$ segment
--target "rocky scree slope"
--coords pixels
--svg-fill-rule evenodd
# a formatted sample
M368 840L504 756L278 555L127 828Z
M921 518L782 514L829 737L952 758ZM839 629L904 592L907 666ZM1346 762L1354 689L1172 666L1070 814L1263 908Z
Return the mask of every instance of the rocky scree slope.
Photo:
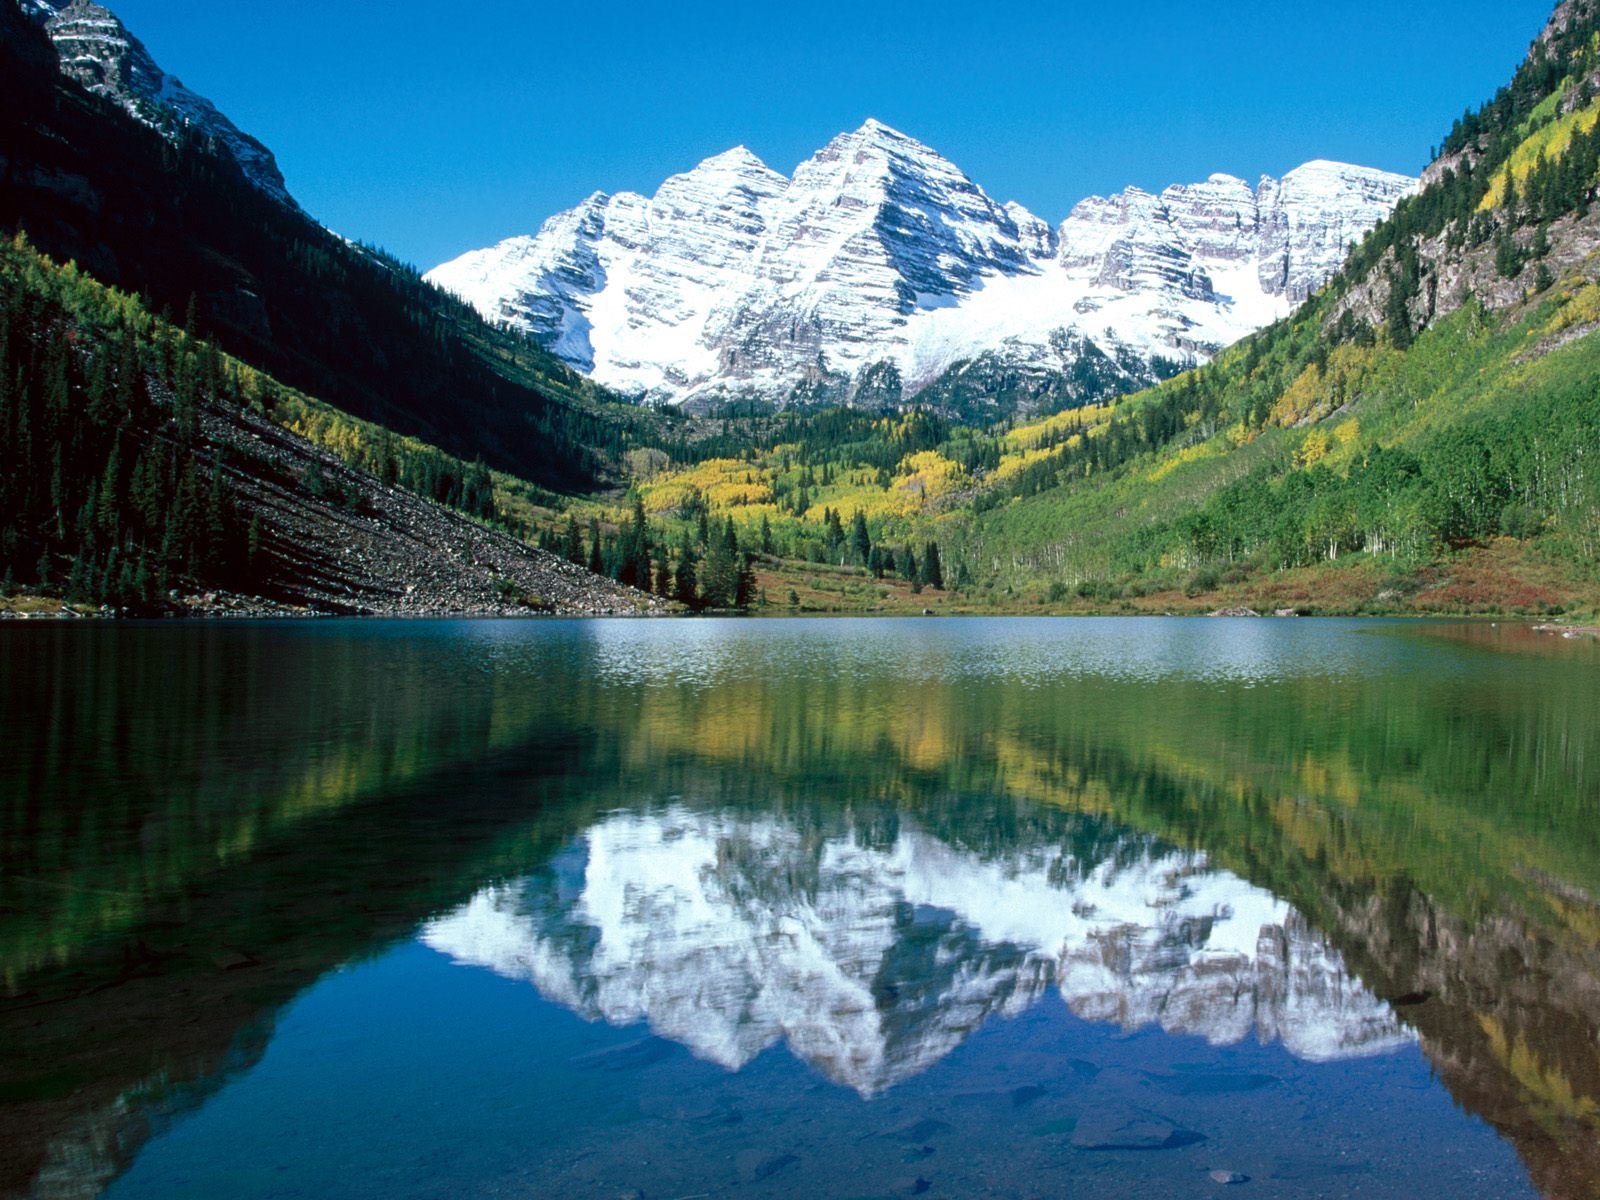
M469 301L485 317L526 331L594 380L639 399L707 407L724 400L898 403L936 385L979 402L1007 390L996 376L1045 372L1076 377L1055 399L1080 401L1150 383L1287 314L1339 266L1348 250L1416 186L1402 175L1319 161L1256 185L1219 173L1203 183L1086 199L1056 229L1018 204L998 204L953 164L911 137L872 120L836 138L785 177L740 146L664 182L654 196L597 193L526 235L436 266L426 278ZM1026 408L1044 394L1010 381ZM976 387L950 378L977 371Z
M539 613L626 615L668 611L668 602L594 574L499 531L485 527L448 508L346 466L333 454L250 412L208 406L203 414L202 433L218 455L243 520L259 520L263 558L261 590L276 600L317 612L365 615L531 615Z

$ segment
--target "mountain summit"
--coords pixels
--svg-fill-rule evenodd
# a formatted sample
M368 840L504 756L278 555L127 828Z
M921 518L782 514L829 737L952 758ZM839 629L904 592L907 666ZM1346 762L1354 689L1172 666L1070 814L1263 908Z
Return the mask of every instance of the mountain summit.
M56 48L62 72L92 93L110 100L136 119L173 139L181 131L210 143L234 160L254 186L279 202L296 207L272 153L264 144L242 131L208 99L197 94L160 67L143 45L109 9L88 0L19 0L22 11L45 30Z
M665 181L653 196L599 193L526 235L437 266L427 277L495 319L526 331L603 384L642 400L703 405L723 400L896 402L951 382L981 363L1008 373L1049 372L1077 381L1079 400L1151 382L1286 314L1338 267L1348 249L1416 187L1412 178L1341 164L1317 161L1255 186L1226 174L1152 195L1136 188L1081 202L1057 229L1018 204L998 204L956 166L921 142L874 119L836 137L786 177L740 146Z

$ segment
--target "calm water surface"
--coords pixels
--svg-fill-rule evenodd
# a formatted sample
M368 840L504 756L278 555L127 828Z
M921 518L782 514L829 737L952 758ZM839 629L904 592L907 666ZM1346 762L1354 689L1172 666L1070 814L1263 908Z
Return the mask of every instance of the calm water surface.
M1586 1197L1600 1194L1600 647L1504 626L1303 621L1001 619L956 621L364 622L0 627L0 1195L51 1197L949 1197L1171 1196Z

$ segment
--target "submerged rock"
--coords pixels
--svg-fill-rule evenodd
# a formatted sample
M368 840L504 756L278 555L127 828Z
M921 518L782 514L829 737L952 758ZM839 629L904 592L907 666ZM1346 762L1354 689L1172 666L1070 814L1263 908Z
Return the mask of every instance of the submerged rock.
M1187 1129L1160 1115L1131 1105L1117 1103L1086 1113L1079 1118L1071 1140L1073 1145L1083 1150L1150 1150L1171 1149L1194 1144L1204 1140L1204 1135Z
M751 1148L739 1153L735 1161L739 1181L747 1184L761 1181L770 1177L799 1160L797 1156L789 1153L781 1153L759 1148Z
M911 1143L922 1143L935 1136L949 1131L951 1127L949 1123L933 1118L924 1118L907 1122L884 1131L882 1136L895 1140Z

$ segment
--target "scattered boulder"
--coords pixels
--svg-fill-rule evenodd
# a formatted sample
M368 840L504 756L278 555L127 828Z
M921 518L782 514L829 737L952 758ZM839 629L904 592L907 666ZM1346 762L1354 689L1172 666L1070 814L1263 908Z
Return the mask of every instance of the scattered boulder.
M758 1182L768 1178L799 1160L794 1154L776 1152L760 1148L751 1148L738 1153L735 1163L739 1181L746 1184Z
M1215 1169L1209 1172L1209 1177L1213 1182L1223 1185L1234 1185L1248 1182L1249 1176L1235 1171L1223 1169Z
M1079 1119L1071 1140L1073 1145L1083 1150L1152 1150L1171 1149L1194 1144L1204 1140L1204 1135L1187 1129L1156 1113L1124 1103L1114 1103L1085 1113Z
M1043 1097L1046 1093L1046 1089L1040 1086L1029 1084L1012 1089L1009 1094L1011 1102L1013 1108L1023 1108Z
M888 1138L909 1143L919 1143L950 1130L951 1126L947 1122L933 1118L923 1118L905 1122L883 1132L882 1136Z
M1252 608L1240 606L1233 606L1219 609L1207 614L1212 617L1247 617L1254 618L1262 615Z

